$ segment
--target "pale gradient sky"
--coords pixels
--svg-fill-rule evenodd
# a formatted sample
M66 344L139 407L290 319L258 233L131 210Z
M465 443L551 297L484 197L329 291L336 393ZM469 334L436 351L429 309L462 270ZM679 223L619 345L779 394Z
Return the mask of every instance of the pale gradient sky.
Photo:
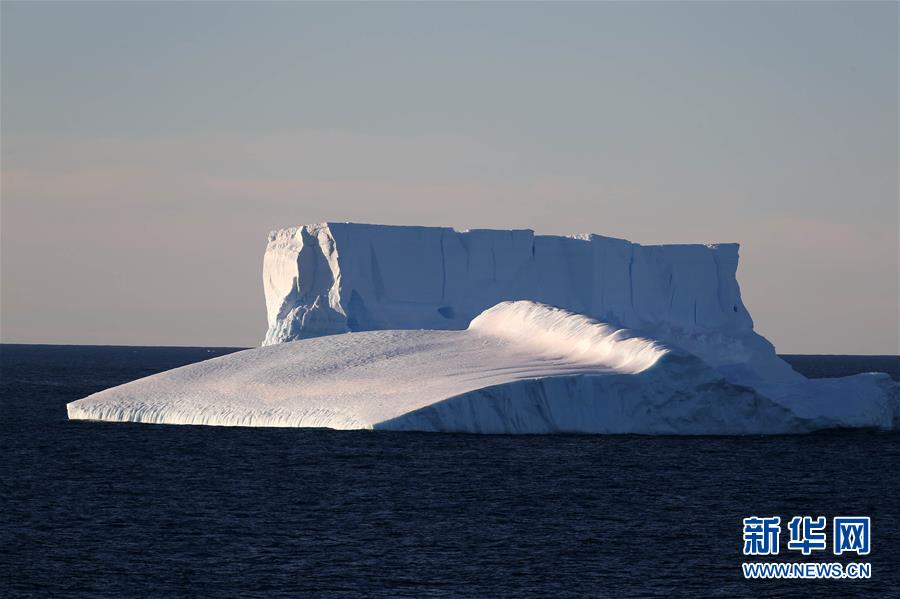
M266 331L260 267L268 230L324 220L501 228L531 228L542 234L594 232L647 243L740 241L739 281L757 329L786 353L900 353L900 216L898 212L898 3L584 3L572 4L28 3L2 2L2 338L3 342L256 346Z

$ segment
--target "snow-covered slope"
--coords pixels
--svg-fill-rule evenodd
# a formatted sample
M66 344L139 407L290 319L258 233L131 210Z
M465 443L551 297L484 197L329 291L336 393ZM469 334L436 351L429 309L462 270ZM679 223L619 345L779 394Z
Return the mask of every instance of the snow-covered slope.
M798 381L771 385L766 393L732 382L697 356L659 341L560 309L527 301L501 303L477 317L462 331L389 330L341 334L247 350L151 376L95 394L67 405L70 419L79 419L213 425L284 426L504 433L590 432L597 433L728 434L799 432L835 426L893 427L897 416L898 388L883 374L840 379L846 383Z
M327 223L271 232L264 258L264 286L269 327L263 345L345 332L391 329L464 330L475 316L501 301L530 300L564 308L621 327L638 329L656 339L683 347L740 382L787 381L803 379L776 355L772 345L753 331L752 319L743 304L735 274L738 263L738 244L643 246L629 241L596 235L569 237L535 235L531 230L475 230L459 232L449 228Z

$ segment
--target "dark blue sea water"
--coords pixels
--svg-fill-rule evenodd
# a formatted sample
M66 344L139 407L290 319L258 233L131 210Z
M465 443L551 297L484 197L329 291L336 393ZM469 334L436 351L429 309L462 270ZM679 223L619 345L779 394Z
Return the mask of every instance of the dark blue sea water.
M839 432L803 436L712 438L561 436L487 436L314 430L257 429L67 422L64 404L98 390L176 366L227 353L228 349L34 346L3 345L0 354L0 596L232 596L311 595L336 596L797 596L898 595L900 580L900 434ZM746 581L741 575L741 519L747 515L810 515L871 515L873 522L872 579L865 581ZM789 356L796 367L813 377L885 369L900 379L900 357ZM802 560L782 547L781 560ZM826 554L814 559L849 561Z

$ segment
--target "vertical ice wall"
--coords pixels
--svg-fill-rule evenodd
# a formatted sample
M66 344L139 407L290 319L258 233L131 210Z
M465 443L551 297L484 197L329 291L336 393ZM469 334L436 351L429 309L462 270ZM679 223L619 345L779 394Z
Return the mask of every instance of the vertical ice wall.
M263 345L330 334L377 329L464 329L475 316L502 300L528 299L557 306L620 326L642 330L696 353L713 365L741 380L752 379L764 371L767 378L791 378L795 373L775 356L773 346L753 332L753 322L742 302L736 277L738 244L645 246L624 240L595 235L572 237L535 235L531 230L475 230L459 232L449 228L390 226L344 223L324 223L271 232L264 259L264 282L269 326Z

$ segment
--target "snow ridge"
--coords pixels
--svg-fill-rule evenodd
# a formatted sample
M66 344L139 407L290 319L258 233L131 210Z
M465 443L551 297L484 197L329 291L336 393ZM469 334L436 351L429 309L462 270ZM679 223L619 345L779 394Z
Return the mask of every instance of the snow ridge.
M624 373L636 374L653 366L662 356L675 350L657 341L640 336L636 331L621 329L558 308L526 301L502 302L480 314L469 325L468 330L505 339L518 346L548 358L564 358L571 362L606 366Z

